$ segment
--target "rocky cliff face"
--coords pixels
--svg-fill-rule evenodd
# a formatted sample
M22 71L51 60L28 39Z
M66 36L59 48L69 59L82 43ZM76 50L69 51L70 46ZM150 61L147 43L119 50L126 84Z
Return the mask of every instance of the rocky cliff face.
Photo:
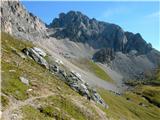
M37 17L33 15L34 14L28 12L21 3L17 0L18 1L2 1L1 10L1 16L0 14L1 19L1 23L2 31L4 31L11 34L16 36L22 38L26 39L31 40L38 38L45 38L47 35L45 24Z
M109 63L111 61L115 58L115 53L113 49L109 48L105 48L101 49L97 52L94 54L93 58L94 60L102 63L106 62Z
M136 51L140 54L145 54L149 52L151 49L152 51L152 45L151 44L147 44L146 42L139 33L135 34L134 34L130 32L125 32L125 35L128 41L125 47L125 51L128 52L132 51L130 50L135 50Z

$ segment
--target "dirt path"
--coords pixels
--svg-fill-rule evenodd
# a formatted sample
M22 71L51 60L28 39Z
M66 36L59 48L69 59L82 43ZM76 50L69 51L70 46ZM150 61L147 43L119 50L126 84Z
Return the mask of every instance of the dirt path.
M33 105L33 101L40 98L45 98L50 96L55 95L55 93L50 93L50 94L34 97L30 97L32 98L27 99L24 101L18 101L12 98L10 98L10 106L4 111L3 111L2 115L2 119L6 120L18 120L16 118L14 119L13 112L15 110L16 110L21 107L27 105Z

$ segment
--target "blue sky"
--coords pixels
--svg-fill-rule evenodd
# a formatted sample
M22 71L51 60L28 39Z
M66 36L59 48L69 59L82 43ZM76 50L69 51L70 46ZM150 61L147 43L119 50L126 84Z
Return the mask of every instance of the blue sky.
M160 51L160 23L159 25L160 17L160 2L156 1L152 2L132 2L124 2L97 2L76 2L72 1L68 2L60 1L59 2L53 1L22 1L23 5L31 12L37 16L43 21L48 24L54 19L52 18L58 17L58 14L62 12L67 12L71 10L80 11L85 14L91 18L95 18L98 20L117 24L122 27L125 31L129 31L135 33L140 33L144 39L152 44L152 46Z

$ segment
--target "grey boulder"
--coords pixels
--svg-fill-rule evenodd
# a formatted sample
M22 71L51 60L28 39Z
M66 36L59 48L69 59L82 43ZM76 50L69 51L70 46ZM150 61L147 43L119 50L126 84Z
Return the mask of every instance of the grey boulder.
M42 54L38 54L40 53L34 50L36 49L32 48L24 48L22 51L28 56L30 57L39 64L43 66L48 69L49 69L49 66L47 62L41 55ZM39 49L40 49L40 48L39 47Z

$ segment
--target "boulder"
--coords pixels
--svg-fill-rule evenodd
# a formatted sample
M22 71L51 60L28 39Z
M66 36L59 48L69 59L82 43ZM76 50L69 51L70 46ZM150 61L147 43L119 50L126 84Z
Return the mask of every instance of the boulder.
M60 65L63 65L63 62L61 60L57 59L56 58L55 62Z
M55 65L50 65L49 70L52 72L59 72L59 66Z
M100 95L96 92L97 93L95 93L91 96L91 100L92 99L96 102L100 104L106 108L107 110L109 107L103 100Z
M71 71L71 75L70 76L74 79L78 81L78 80L82 81L84 80L81 80L81 75L78 73L74 71Z
M62 76L66 78L67 76L67 74L64 70L60 69L59 72Z
M35 47L32 48L41 56L44 57L47 55L42 49Z
M49 66L47 62L39 53L40 52L36 52L33 48L24 48L22 51L28 56L30 57L39 64L43 66L48 69L49 69Z

